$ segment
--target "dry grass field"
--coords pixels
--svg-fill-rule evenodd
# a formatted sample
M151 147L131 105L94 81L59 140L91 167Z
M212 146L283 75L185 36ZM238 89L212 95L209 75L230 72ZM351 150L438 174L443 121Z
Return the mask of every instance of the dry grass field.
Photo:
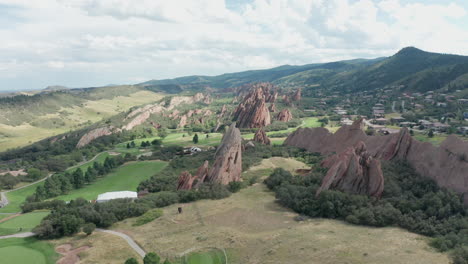
M165 257L176 258L189 249L214 247L227 249L230 263L288 263L292 264L315 263L418 263L449 263L448 256L437 252L427 244L428 238L397 228L373 228L349 225L341 221L322 219L311 219L299 222L294 219L297 214L277 204L273 195L263 183L257 183L225 199L219 200L204 200L186 204L177 204L164 208L164 215L156 220L139 227L131 226L136 219L128 219L113 226L113 229L129 234L147 251L154 251ZM279 165L294 168L294 161L276 158L265 161L251 171L265 171ZM183 207L183 214L177 214L178 206Z
M139 91L125 96L117 96L111 99L89 100L81 105L61 109L57 112L52 114L38 115L33 122L25 122L16 126L4 124L0 124L0 152L12 148L24 146L48 137L84 127L88 125L117 114L126 111L132 107L160 100L164 95L160 93L156 93L148 91Z
M127 258L133 257L142 262L141 257L135 253L131 247L121 238L114 235L100 232L95 232L89 236L81 233L72 237L66 237L61 239L48 241L56 247L61 245L70 244L72 249L83 247L89 247L89 248L79 253L80 260L80 264L123 264Z

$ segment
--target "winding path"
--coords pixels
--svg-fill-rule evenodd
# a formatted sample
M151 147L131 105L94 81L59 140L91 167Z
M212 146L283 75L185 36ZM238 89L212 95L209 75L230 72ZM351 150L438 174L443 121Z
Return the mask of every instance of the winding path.
M112 234L120 237L124 239L132 249L138 253L142 258L146 255L146 252L129 236L123 233L111 230L101 229L97 228L96 231Z
M96 231L110 234L118 236L124 239L131 248L139 255L140 255L143 259L146 254L146 252L129 236L123 233L111 230L109 230L97 228ZM31 232L22 232L24 233L11 234L13 235L0 236L0 241L1 239L16 238L23 238L35 236L35 234Z

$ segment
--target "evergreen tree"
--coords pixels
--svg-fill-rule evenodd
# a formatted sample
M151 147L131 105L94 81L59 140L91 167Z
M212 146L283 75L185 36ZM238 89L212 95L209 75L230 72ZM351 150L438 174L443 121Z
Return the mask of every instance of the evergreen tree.
M133 140L130 144L131 147L134 148L136 147L136 145L134 141Z
M82 170L80 169L82 168L79 168L75 170L72 175L72 179L73 185L75 188L76 189L80 188L84 185L85 181L84 175Z
M130 258L126 260L124 264L138 264L138 261L134 258Z
M144 264L159 264L160 262L160 258L156 253L152 252L151 252L147 254L146 255L143 260Z
M66 194L73 189L73 186L70 181L70 178L65 176L66 175L62 175L59 177L60 183L61 193L64 194Z
M195 134L192 140L193 142L193 143L197 144L199 140L198 134Z
M432 129L431 129L428 134L428 137L431 138L434 136L434 133Z
M130 143L127 143L126 147L127 149L131 148Z

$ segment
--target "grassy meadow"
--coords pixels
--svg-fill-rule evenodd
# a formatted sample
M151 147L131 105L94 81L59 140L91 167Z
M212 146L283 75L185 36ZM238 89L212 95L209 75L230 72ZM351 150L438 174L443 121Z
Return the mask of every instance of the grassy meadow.
M100 95L99 92L95 92L92 97L81 101L72 101L64 103L58 101L68 99L63 96L57 98L47 99L40 105L41 109L37 109L37 104L22 108L20 112L18 109L5 109L5 114L0 116L0 152L12 148L24 146L48 137L78 129L128 110L134 106L150 103L161 99L164 95L160 93L133 89L124 96L118 95ZM56 109L56 105L62 105L64 106ZM6 120L15 120L14 124Z

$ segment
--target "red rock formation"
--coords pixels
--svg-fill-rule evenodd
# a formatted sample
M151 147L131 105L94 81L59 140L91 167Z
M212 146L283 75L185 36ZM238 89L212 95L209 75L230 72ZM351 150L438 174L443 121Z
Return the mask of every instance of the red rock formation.
M187 124L188 123L187 119L187 115L182 115L178 125L179 128L184 128Z
M290 109L283 109L279 114L278 112L277 119L278 121L287 122L291 121L293 117L292 118L292 113L288 110Z
M253 141L261 143L266 145L270 145L271 143L270 139L268 137L265 132L263 128L260 128L255 134L253 140Z
M275 104L274 103L269 106L269 111L272 112L276 112L277 110Z
M215 182L223 184L227 184L233 181L241 181L242 163L242 141L241 134L239 129L235 127L235 123L233 123L226 132L223 137L221 143L218 147L215 154L213 167L210 171L209 175L206 177L205 182Z
M301 99L301 92L302 88L298 88L300 89L297 89L292 98L294 102L295 101L300 101Z
M81 137L76 146L78 148L84 147L92 141L100 137L110 135L113 133L113 127L101 127L103 128L98 128L90 131Z
M209 169L209 165L208 161L205 161L203 165L199 167L195 175L193 176L187 171L182 172L179 176L178 185L177 190L190 190L193 188L197 188L199 184L203 182L208 174Z
M323 128L300 128L290 135L285 142L286 145L294 146L304 148L311 152L317 152L327 155L334 152L339 153L343 151L348 147L356 145L359 141L363 141L366 145L368 151L372 157L383 160L398 160L400 159L408 161L419 174L432 178L442 187L448 188L464 195L465 204L468 204L468 163L465 158L468 157L468 143L455 136L451 135L438 147L426 142L421 142L412 138L406 128L401 129L399 133L392 134L385 136L367 136L363 131L363 124L362 120L358 120L350 126L343 126L334 134Z
M323 161L321 165L329 169L326 175L322 181L321 187L317 191L316 195L318 196L323 190L334 189L354 194L364 194L375 197L380 198L384 188L384 178L381 169L379 160L372 158L369 152L367 152L365 144L361 141L354 148L353 146L349 147L343 152L332 156Z
M293 105L292 104L292 102L289 96L285 95L284 94L283 99L284 103L289 106Z
M244 98L243 102L241 102L234 112L234 119L237 120L238 127L243 128L257 128L269 125L271 122L270 115L266 105L265 96L262 88L258 86L258 88L251 90Z

